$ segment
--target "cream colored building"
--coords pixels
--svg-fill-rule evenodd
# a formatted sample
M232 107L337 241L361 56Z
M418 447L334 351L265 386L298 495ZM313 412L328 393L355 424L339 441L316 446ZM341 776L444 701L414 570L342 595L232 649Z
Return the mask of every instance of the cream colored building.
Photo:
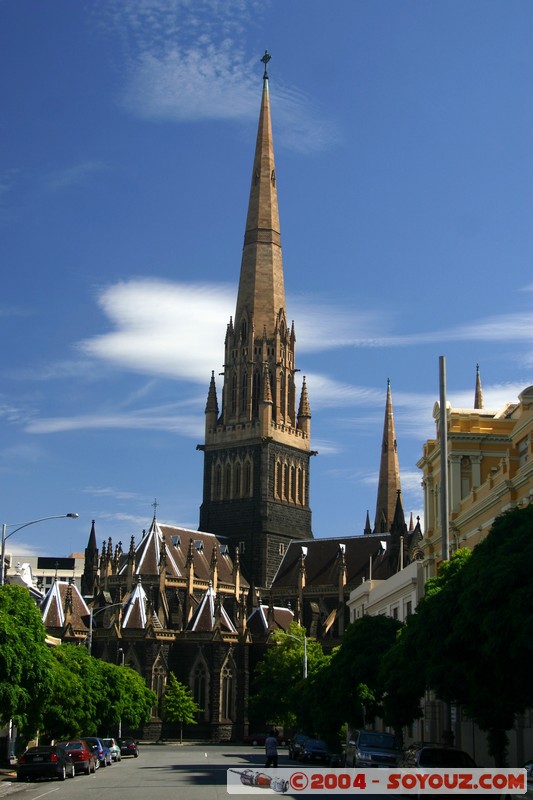
M489 531L495 518L503 512L520 505L526 505L533 500L533 387L529 386L521 393L517 402L509 403L499 410L490 410L482 408L460 409L447 405L448 444L448 477L449 543L450 551L463 547L473 548ZM440 497L441 481L439 431L440 419L440 408L437 402L433 415L436 421L436 438L425 441L422 457L417 464L423 473L425 528L422 546L425 559L425 578L435 575L442 556Z
M496 517L506 510L533 502L533 386L525 388L518 397L518 402L511 402L497 410L484 409L478 371L473 409L457 408L447 405L449 542L450 553L461 547L472 548L487 535ZM417 465L423 472L425 531L414 560L388 580L367 580L351 592L349 604L351 622L366 614L385 614L403 621L412 612L423 595L426 580L435 575L442 556L440 492L440 405L436 402L433 415L436 422L436 438L427 440L423 446L423 455ZM462 712L462 708L448 707L428 692L423 701L423 715L406 734L406 740L441 741L443 730L450 726L454 732L456 745L470 752L480 766L492 766L492 760L487 752L486 737ZM515 728L509 732L509 764L520 765L533 753L533 710L517 718Z

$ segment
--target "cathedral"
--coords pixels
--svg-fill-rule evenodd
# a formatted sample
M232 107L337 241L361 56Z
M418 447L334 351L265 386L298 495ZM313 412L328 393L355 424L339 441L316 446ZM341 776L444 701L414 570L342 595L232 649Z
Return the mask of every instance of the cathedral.
M287 630L293 619L328 650L339 644L348 621L347 602L351 591L369 577L386 579L410 560L420 539L420 525L406 525L402 502L391 388L388 384L374 526L368 513L362 534L323 539L313 538L310 499L311 429L310 401L305 377L297 398L295 324L287 318L267 66L270 57L265 52L261 102L235 314L226 325L222 385L217 387L213 371L208 388L205 412L205 441L197 447L204 453L203 490L198 531L167 525L157 519L157 503L149 528L125 547L109 538L99 549L94 522L87 543L81 593L74 584L56 581L42 602L43 619L49 633L64 641L87 645L94 657L131 666L140 673L159 698L148 727L138 735L155 739L173 734L161 719L161 704L170 671L189 687L201 710L191 735L215 741L239 741L248 731L247 705L255 663L262 657L273 629Z

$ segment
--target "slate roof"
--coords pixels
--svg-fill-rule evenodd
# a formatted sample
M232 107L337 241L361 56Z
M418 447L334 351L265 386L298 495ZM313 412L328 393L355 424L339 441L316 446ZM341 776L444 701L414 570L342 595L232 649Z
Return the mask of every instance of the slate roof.
M305 578L306 589L312 586L317 587L329 586L333 588L338 585L339 571L343 552L346 569L346 585L349 587L359 585L364 578L369 579L370 561L372 557L372 576L377 579L389 577L391 573L385 553L391 542L391 535L387 534L369 534L353 536L317 539L291 542L285 554L272 584L272 591L278 593L280 589L289 588L293 590L297 587L302 554L304 554Z
M200 632L211 632L218 628L217 611L217 598L212 586L210 585L188 624L185 630ZM220 630L224 632L238 633L236 629L223 606L220 604L219 609Z
M69 602L72 608L71 612L70 623L75 630L89 630L89 620L90 612L88 607L75 584L67 582L55 581L45 596L40 605L44 625L48 628L64 628L66 620L66 606Z

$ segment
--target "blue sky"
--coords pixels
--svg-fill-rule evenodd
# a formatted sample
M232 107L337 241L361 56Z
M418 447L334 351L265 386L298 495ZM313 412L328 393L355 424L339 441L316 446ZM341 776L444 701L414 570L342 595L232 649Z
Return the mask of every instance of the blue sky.
M196 529L201 501L204 408L211 371L221 372L225 326L234 312L262 81L261 54L271 52L269 72L288 316L295 321L298 367L307 378L312 414L312 448L311 501L315 536L361 534L367 510L374 516L387 378L391 379L405 511L422 514L421 476L416 466L424 440L434 436L433 406L438 397L439 356L446 355L448 399L454 406L472 407L477 362L480 366L486 408L500 408L533 382L533 148L533 4L527 0L305 0L90 0L0 0L0 73L2 77L0 133L0 321L3 345L0 366L0 520L10 524L75 510L81 518L31 527L11 540L12 549L58 555L84 550L93 518L99 538L127 542L149 525L156 497L160 521Z

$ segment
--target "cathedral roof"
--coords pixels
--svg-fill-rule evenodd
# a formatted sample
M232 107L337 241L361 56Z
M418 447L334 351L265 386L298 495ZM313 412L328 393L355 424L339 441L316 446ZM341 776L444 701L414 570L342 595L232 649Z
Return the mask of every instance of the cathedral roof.
M89 609L75 584L62 581L55 581L49 589L40 606L44 625L48 628L63 628L68 621L75 630L88 630L89 626L88 622L90 613Z
M294 614L291 609L285 607L260 605L252 611L247 620L247 627L252 635L262 636L271 630L281 630L285 631L289 629L291 623L294 619Z
M220 601L217 597L211 585L210 585L196 610L186 628L188 631L205 632L210 632L220 628L221 631L226 632L237 633L236 629Z
M390 534L367 534L359 536L317 539L291 542L285 554L271 587L277 594L282 587L294 589L298 584L300 570L303 564L305 571L305 587L338 586L339 568L344 558L347 585L358 585L363 578L369 578L370 559L372 559L372 573L375 578L389 577L385 553L390 542Z

